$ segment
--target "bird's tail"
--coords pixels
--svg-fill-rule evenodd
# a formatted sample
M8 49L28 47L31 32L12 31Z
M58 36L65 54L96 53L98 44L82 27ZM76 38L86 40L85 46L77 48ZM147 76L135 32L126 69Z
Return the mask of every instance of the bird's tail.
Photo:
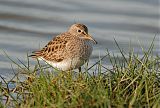
M41 55L41 51L36 51L32 52L32 54L27 57L37 58L41 57L42 53Z

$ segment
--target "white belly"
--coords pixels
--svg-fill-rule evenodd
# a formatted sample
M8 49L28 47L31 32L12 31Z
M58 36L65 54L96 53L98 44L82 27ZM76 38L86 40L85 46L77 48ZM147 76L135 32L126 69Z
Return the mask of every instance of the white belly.
M46 61L45 59L45 62L49 64L55 68L57 68L64 71L75 69L76 69L84 64L86 62L83 60L78 59L80 58L73 58L75 59L70 59L64 60L60 62L56 62Z

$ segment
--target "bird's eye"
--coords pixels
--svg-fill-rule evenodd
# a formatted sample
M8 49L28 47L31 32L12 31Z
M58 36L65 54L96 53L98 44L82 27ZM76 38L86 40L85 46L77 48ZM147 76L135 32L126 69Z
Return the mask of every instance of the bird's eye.
M81 31L82 30L78 30L79 34Z

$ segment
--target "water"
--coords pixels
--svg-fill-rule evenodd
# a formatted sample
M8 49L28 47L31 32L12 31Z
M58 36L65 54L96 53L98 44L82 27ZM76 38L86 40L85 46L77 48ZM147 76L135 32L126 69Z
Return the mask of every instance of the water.
M114 39L115 38L121 47L127 51L129 50L129 44L131 43L132 47L134 48L135 52L139 52L139 54L143 54L140 51L142 46L147 49L152 41L154 36L156 35L155 45L154 50L155 55L159 53L160 51L159 16L159 0L80 0L43 0L28 0L24 1L20 0L0 0L0 64L0 75L8 79L10 79L14 74L11 68L11 62L6 56L3 51L4 51L14 60L18 62L17 58L26 63L26 54L43 47L54 36L62 32L67 30L69 26L76 22L83 23L87 25L89 29L89 33L97 40L99 44L93 47L95 48L90 61L90 66L101 56L105 55L105 50L106 48L111 52L118 55L119 53L118 49L115 44ZM35 65L32 59L31 61L31 65Z

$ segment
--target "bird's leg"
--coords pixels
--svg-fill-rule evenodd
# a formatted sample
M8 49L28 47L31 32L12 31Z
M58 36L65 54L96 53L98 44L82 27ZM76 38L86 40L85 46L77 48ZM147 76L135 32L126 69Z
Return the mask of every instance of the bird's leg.
M82 79L82 74L81 67L78 68L79 72L79 78Z
M79 72L81 72L81 67L78 68Z

